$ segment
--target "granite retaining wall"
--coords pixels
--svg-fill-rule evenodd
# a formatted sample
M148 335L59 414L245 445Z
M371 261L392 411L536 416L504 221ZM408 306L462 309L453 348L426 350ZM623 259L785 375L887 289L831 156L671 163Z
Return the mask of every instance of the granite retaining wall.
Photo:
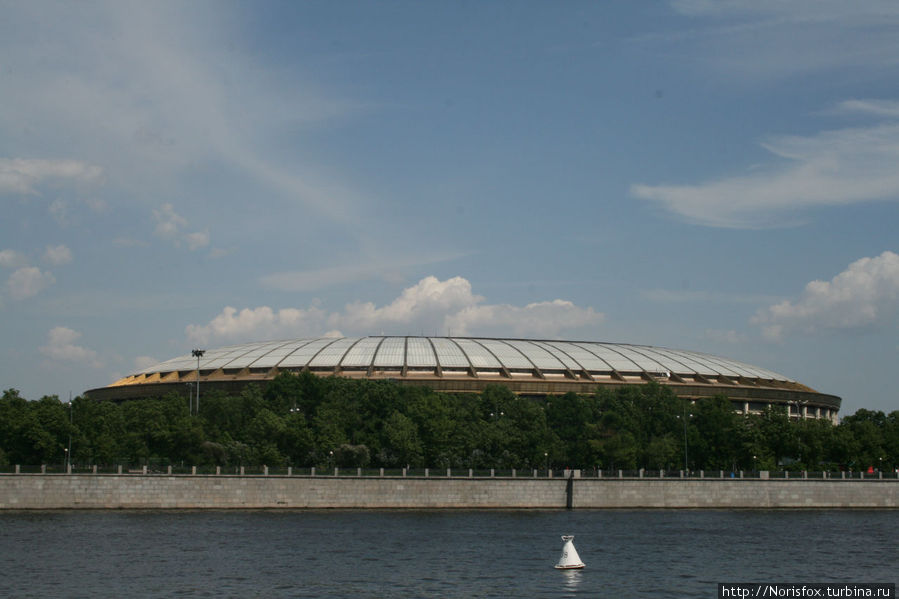
M556 478L446 478L283 476L32 474L0 475L0 509L216 509L325 508L348 509L564 509L569 503L575 509L626 508L717 508L764 509L797 508L899 508L899 480L794 480L726 479L572 479Z

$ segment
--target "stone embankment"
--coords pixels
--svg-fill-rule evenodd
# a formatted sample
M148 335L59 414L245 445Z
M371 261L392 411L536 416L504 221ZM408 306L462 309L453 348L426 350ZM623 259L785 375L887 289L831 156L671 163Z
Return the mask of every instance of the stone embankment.
M899 482L895 479L871 479L661 478L578 478L573 472L570 478L347 476L202 475L140 474L0 474L0 509L266 509L291 508L338 509L566 509L694 509L899 508Z

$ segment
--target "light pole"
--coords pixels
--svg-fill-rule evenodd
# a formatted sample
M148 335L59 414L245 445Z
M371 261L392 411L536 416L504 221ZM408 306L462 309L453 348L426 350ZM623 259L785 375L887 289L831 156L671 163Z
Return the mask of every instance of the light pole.
M200 359L204 354L206 350L197 349L192 350L192 355L197 358L197 379L196 383L197 387L196 392L196 407L197 415L199 415L200 381Z
M687 421L688 415L686 411L686 403L684 403L683 410L683 420L684 442L684 472L685 476L689 474L688 465L688 452L687 429ZM689 414L689 417L692 418L693 414Z
M68 405L70 416L70 424L68 434L68 447L65 452L66 456L66 472L68 472L71 456L72 433L73 419L73 408L71 396L71 392L70 394Z

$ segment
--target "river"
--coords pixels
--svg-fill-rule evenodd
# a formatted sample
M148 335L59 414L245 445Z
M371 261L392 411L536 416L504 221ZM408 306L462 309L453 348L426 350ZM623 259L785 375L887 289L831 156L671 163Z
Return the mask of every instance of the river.
M667 511L76 511L0 512L0 597L267 597L366 598L401 597L716 597L718 582L897 582L899 511ZM553 568L561 553L561 534L575 534L574 544L587 567L579 571L558 571Z

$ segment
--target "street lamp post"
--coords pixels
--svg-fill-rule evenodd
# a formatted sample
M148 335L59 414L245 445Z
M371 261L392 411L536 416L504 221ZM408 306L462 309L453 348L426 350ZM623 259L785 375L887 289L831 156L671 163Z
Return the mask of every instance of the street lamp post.
M684 442L684 472L685 476L689 474L688 465L688 451L687 428L687 421L688 415L686 409L686 402L683 407L683 420ZM689 414L689 417L692 418L693 414Z
M73 407L72 403L71 394L70 395L68 405L70 417L70 424L68 434L68 447L65 452L66 458L66 472L68 472L71 458L72 431L73 421Z
M196 410L198 416L199 414L200 385L200 359L204 354L206 350L197 349L192 350L192 355L197 358L197 370L196 393Z

